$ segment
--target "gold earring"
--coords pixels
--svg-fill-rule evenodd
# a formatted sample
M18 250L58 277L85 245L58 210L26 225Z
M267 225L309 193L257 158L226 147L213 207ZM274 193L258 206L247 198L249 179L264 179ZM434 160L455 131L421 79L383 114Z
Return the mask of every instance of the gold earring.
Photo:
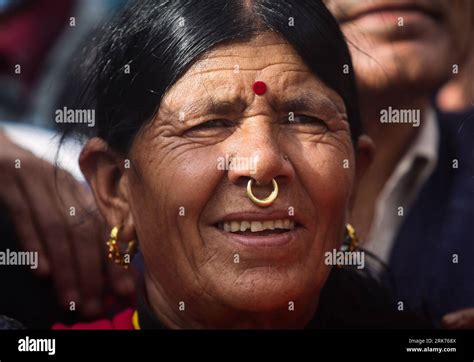
M136 249L136 241L132 240L128 242L126 250L122 252L118 240L118 234L122 227L123 226L116 226L111 229L110 237L106 244L108 248L108 257L112 260L117 264L127 269L131 259Z
M357 249L359 244L359 241L356 232L354 228L350 223L346 224L346 233L350 240L349 247L349 251L353 251Z

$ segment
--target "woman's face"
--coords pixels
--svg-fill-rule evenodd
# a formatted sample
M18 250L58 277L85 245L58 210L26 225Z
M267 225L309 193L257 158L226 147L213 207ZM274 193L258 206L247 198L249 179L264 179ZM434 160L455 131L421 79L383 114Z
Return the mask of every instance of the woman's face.
M127 196L132 222L144 257L148 293L176 309L185 305L185 313L193 313L198 319L228 309L244 312L272 312L293 313L314 310L319 292L331 268L324 264L324 252L339 247L343 236L345 215L354 180L354 155L344 103L338 94L323 84L308 68L290 45L277 36L266 33L249 42L217 47L193 66L167 93L154 120L139 133L131 149L130 159L133 166L126 172ZM251 177L257 182L253 189L257 197L266 197L272 191L271 180L275 179L280 187L276 202L266 208L257 207L246 195L246 185ZM253 90L254 81L264 81L268 87L265 94L257 96Z

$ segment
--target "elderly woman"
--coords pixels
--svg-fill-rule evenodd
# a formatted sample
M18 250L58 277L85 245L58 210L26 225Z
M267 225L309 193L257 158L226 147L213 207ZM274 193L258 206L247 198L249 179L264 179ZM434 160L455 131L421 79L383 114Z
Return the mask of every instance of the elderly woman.
M336 21L320 1L218 0L148 0L135 2L109 24L87 53L94 56L84 62L80 74L87 75L78 109L95 110L96 127L83 127L92 134L81 155L80 166L89 183L98 206L112 231L108 244L111 258L126 265L137 242L143 257L143 283L136 308L121 313L112 320L83 326L79 328L269 328L407 326L408 322L373 282L346 268L331 268L337 262L328 257L341 247L346 231L345 221L354 185L371 158L372 144L361 132L350 55Z

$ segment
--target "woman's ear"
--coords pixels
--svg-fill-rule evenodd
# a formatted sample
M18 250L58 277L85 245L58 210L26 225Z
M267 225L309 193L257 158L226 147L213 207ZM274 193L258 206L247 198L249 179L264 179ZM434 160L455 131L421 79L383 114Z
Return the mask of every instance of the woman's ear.
M80 167L92 190L97 205L99 210L106 220L110 229L115 226L124 226L120 233L120 239L131 240L136 238L134 222L130 205L130 196L127 175L123 157L111 149L105 141L96 137L88 141L81 153L79 160Z

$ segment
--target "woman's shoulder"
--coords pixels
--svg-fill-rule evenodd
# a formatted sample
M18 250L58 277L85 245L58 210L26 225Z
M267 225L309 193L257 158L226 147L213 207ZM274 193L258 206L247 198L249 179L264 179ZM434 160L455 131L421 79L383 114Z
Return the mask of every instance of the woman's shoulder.
M88 322L82 322L69 326L59 323L54 324L52 327L53 330L133 330L134 328L132 320L134 309L129 308L118 313L110 319L102 319L94 321Z

